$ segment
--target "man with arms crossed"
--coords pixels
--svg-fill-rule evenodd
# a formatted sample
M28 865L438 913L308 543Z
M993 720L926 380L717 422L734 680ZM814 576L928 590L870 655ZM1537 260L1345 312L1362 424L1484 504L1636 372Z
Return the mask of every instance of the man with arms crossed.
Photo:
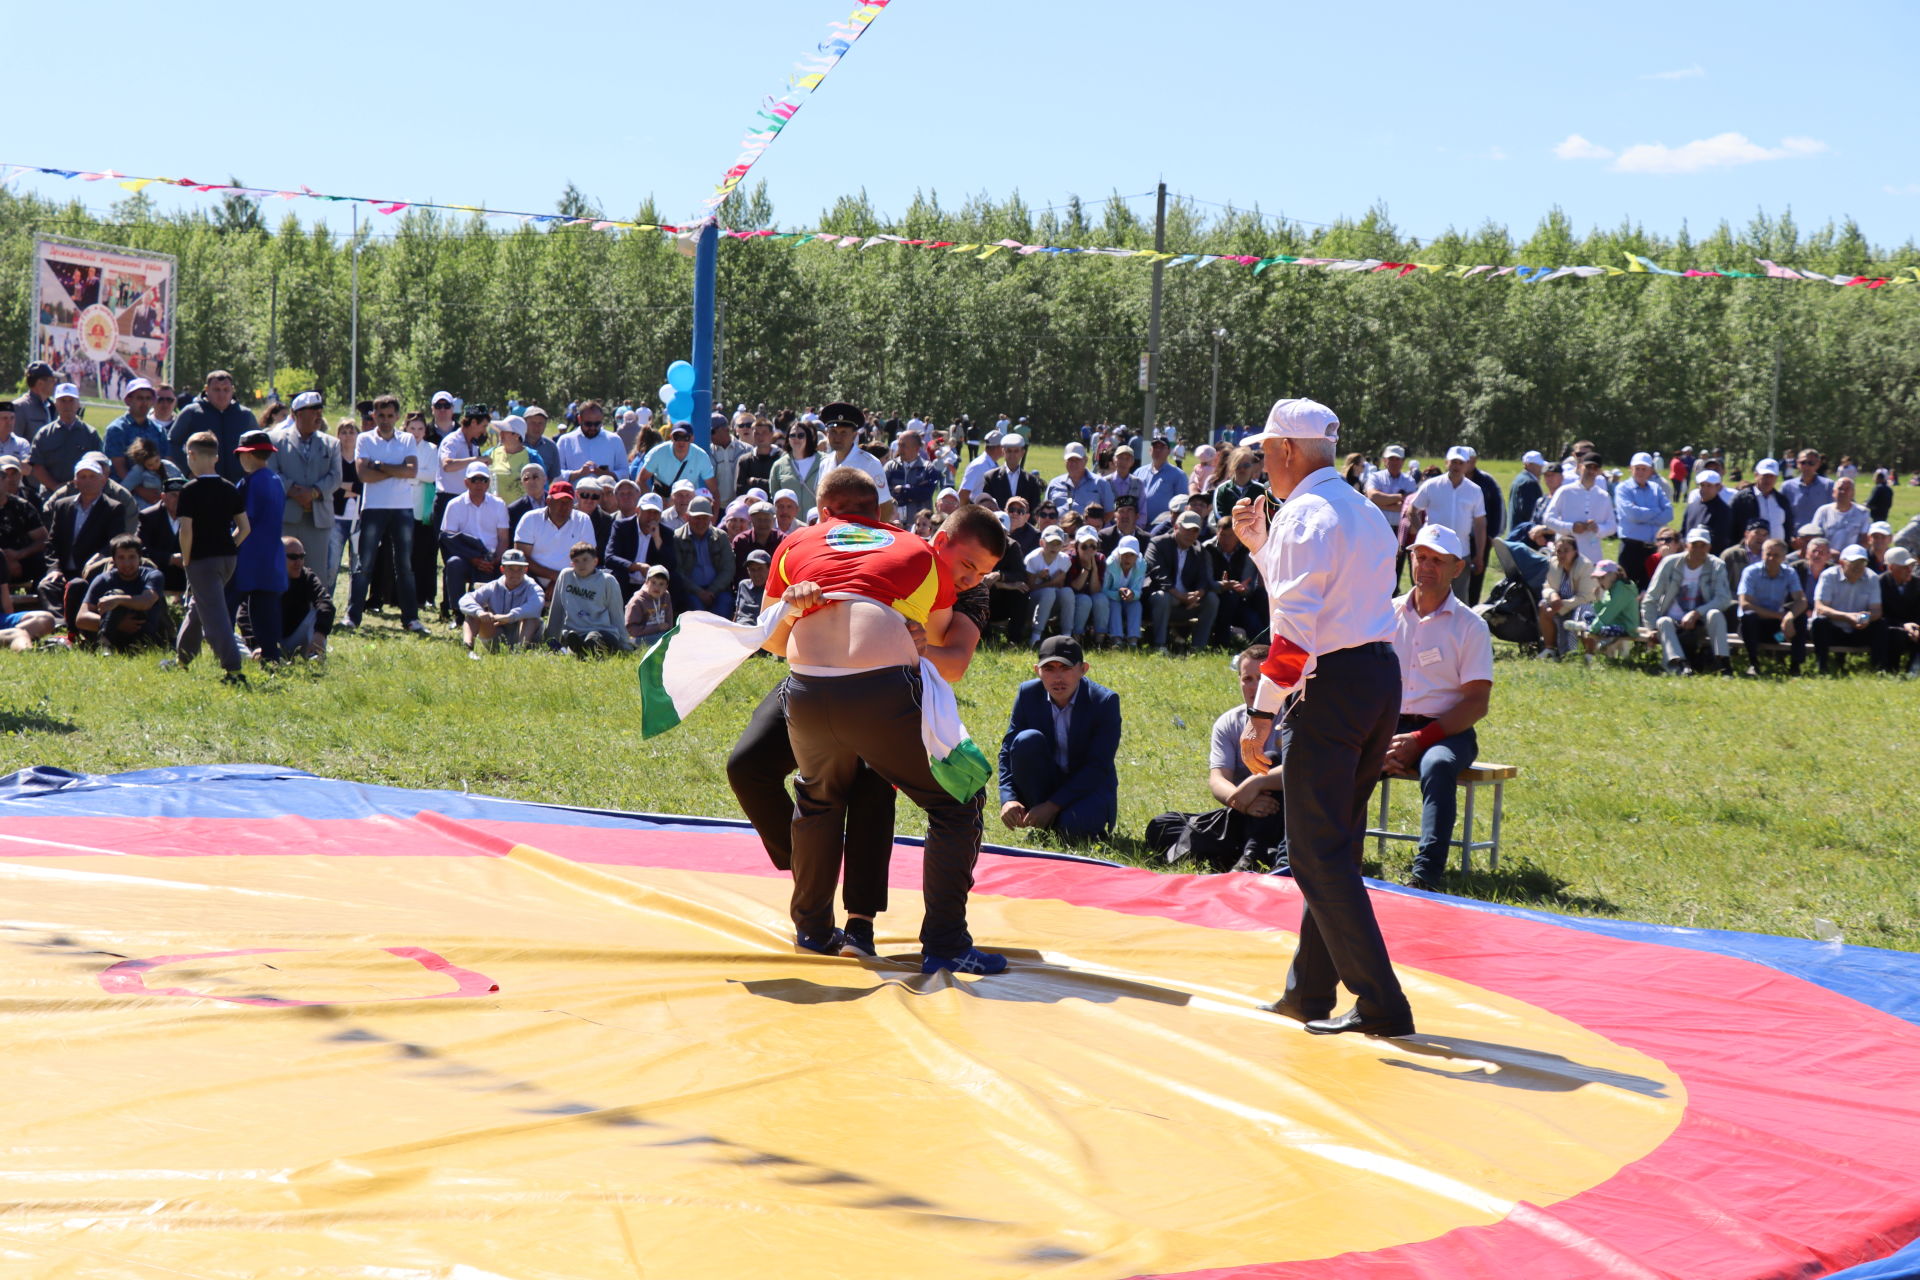
M832 896L840 871L848 796L863 762L928 813L923 888L926 907L922 928L923 972L997 973L1006 970L1005 958L977 950L967 929L965 910L981 839L980 795L956 802L934 777L921 736L920 653L904 620L922 624L929 646L947 645L956 593L976 586L1004 553L1005 533L991 512L968 506L951 515L930 546L900 530L857 516L831 516L781 542L767 590L780 593L793 610L764 646L790 660L785 696L788 730L798 772L792 829L793 913L799 949L837 955L848 940L833 924Z
M1291 692L1281 721L1286 834L1290 864L1304 903L1299 941L1285 989L1271 1010L1304 1023L1310 1033L1404 1036L1415 1032L1410 1006L1395 974L1359 869L1367 802L1383 767L1400 708L1401 682L1393 604L1395 541L1386 523L1333 467L1339 423L1332 409L1308 399L1282 399L1274 405L1264 429L1242 442L1262 447L1270 489L1284 503L1269 528L1267 499L1241 499L1234 507L1233 526L1261 566L1271 601L1272 644L1242 739L1242 759L1257 774L1272 768L1264 749L1282 700ZM1358 997L1355 1009L1333 1018L1338 985L1345 984Z

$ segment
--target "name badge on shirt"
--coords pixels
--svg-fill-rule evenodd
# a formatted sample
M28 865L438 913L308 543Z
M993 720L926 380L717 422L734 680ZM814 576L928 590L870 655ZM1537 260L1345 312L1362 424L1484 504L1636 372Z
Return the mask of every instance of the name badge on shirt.
M1419 651L1417 655L1417 660L1420 667L1427 667L1440 664L1444 658L1438 647Z

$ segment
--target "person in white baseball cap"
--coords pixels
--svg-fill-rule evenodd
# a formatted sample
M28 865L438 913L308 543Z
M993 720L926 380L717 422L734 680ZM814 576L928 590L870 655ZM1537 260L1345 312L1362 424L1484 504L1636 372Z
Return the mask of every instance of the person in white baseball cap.
M1644 590L1650 578L1648 559L1654 552L1657 534L1673 519L1673 502L1667 486L1656 474L1652 454L1640 451L1632 456L1631 476L1616 485L1612 497L1620 540L1619 561L1627 578L1637 590Z
M281 534L296 538L329 594L336 583L320 572L327 567L335 520L334 495L343 483L345 468L338 439L325 431L325 397L317 390L305 390L293 397L290 420L267 432L276 450L267 456L267 468L279 477L285 490ZM331 564L337 578L337 560Z
M1668 673L1689 676L1697 669L1718 669L1721 675L1733 675L1728 659L1729 616L1735 601L1725 563L1712 552L1710 531L1704 527L1687 528L1684 554L1666 554L1660 560L1641 601L1641 625L1658 633Z
M1885 670L1898 674L1904 666L1907 675L1920 675L1920 582L1914 578L1915 556L1904 547L1895 546L1888 550L1885 557L1886 569L1879 581L1887 643Z
M1408 885L1435 892L1444 886L1454 823L1458 773L1473 763L1478 752L1474 727L1487 713L1493 679L1491 637L1486 623L1452 594L1452 581L1466 569L1467 545L1457 532L1443 525L1428 523L1416 535L1412 545L1413 588L1394 601L1396 650L1402 679L1401 708L1384 767L1389 776L1418 779L1423 800L1421 832Z
M1740 540L1743 530L1736 528L1732 506L1725 493L1721 475L1718 471L1707 469L1696 473L1697 487L1695 494L1688 503L1681 518L1680 527L1686 530L1701 528L1708 532L1713 553L1717 555Z
M1236 501L1231 522L1262 571L1269 598L1271 644L1241 739L1242 760L1251 772L1265 774L1273 767L1264 750L1288 691L1299 690L1282 723L1282 769L1289 861L1304 904L1300 939L1282 996L1267 1008L1304 1023L1309 1033L1405 1036L1416 1031L1410 1005L1395 972L1359 870L1367 800L1381 773L1400 710L1401 670L1394 645L1394 538L1375 508L1333 467L1340 420L1329 407L1310 400L1285 398L1275 403L1264 428L1246 441L1262 449L1270 491L1284 505L1272 516L1265 496ZM1356 1007L1341 1017L1332 1015L1341 984L1356 994Z
M1856 542L1839 551L1839 563L1826 568L1815 584L1811 637L1819 670L1823 675L1830 671L1830 650L1837 646L1867 646L1876 667L1885 665L1887 645L1883 595L1879 579L1868 571L1868 552Z
M1729 502L1734 530L1743 534L1755 520L1766 522L1769 537L1785 540L1791 528L1791 505L1780 488L1781 466L1773 458L1763 458L1754 467L1754 484L1736 493Z
M103 434L101 450L110 458L114 477L124 480L132 464L127 455L135 440L146 439L158 455L165 458L169 439L167 431L151 419L150 414L156 403L155 391L148 379L136 378L128 383L122 395L127 410L110 423Z
M1488 523L1485 492L1468 474L1473 462L1472 454L1460 445L1447 450L1445 471L1421 483L1406 507L1411 523L1410 532L1413 537L1429 522L1441 524L1466 538L1469 544L1469 573L1452 578L1452 590L1463 603L1472 604L1469 594L1472 573L1483 573L1487 551Z
M1523 536L1519 526L1535 523L1535 516L1546 496L1542 478L1546 470L1546 459L1538 450L1529 450L1522 457L1522 465L1509 484L1507 501L1508 505L1507 536L1517 538Z

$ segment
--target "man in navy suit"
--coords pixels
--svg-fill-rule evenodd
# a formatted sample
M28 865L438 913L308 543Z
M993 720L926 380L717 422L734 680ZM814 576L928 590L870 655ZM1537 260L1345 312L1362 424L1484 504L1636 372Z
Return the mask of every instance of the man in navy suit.
M1037 679L1024 682L1017 693L999 759L1001 819L1008 828L1048 828L1070 839L1097 838L1111 831L1117 819L1118 784L1116 762L1121 738L1120 700L1117 693L1085 678L1088 668L1077 639L1058 634L1043 641L1038 652Z

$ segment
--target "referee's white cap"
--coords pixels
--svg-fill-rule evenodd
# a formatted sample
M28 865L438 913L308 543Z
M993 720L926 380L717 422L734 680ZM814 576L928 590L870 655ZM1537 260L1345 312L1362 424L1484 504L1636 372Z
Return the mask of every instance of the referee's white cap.
M1459 533L1449 527L1434 523L1427 523L1422 526L1413 543L1414 547L1424 547L1455 558L1465 560L1467 550Z
M1282 398L1275 403L1262 430L1243 438L1240 443L1244 446L1258 445L1268 439L1287 438L1337 440L1339 421L1335 412L1323 404L1304 398Z

